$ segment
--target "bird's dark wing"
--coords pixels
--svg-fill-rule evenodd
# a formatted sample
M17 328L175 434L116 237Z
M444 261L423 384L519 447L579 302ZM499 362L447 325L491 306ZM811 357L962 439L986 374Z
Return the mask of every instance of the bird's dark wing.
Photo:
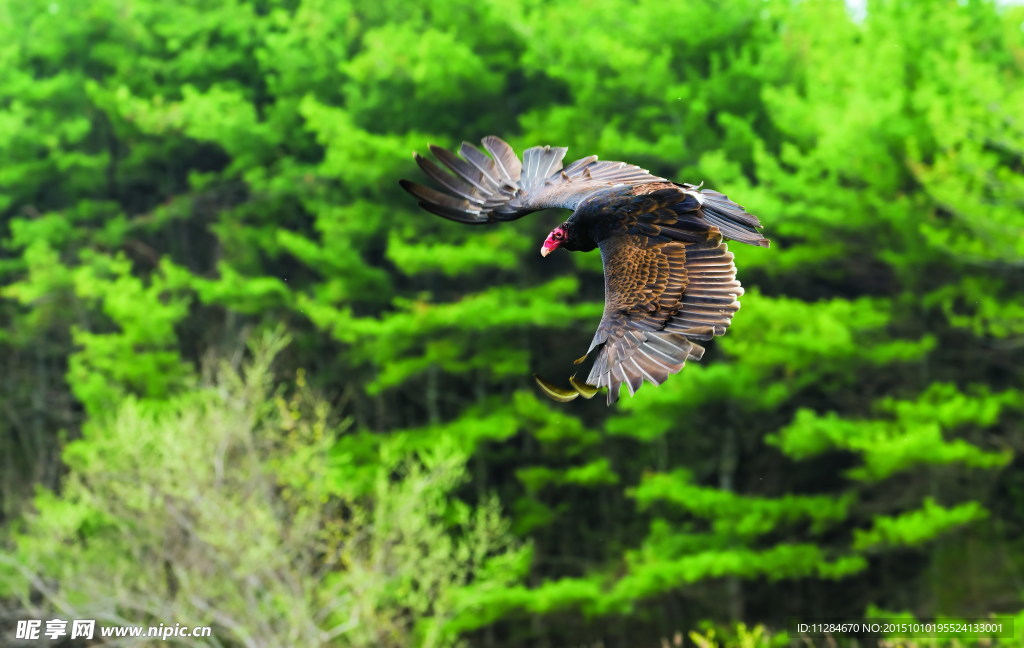
M735 277L735 265L716 227L701 242L683 242L653 237L630 235L612 237L601 245L606 281L605 309L590 349L601 348L586 382L595 387L608 387L608 404L617 400L621 384L625 383L631 395L647 380L657 386L682 369L686 359L700 360L705 349L696 342L724 334L739 306L738 297L744 292Z
M762 226L758 218L720 192L685 183L661 182L633 187L627 194L630 198L611 200L600 208L604 211L612 213L614 218L623 219L628 226L637 227L644 233L651 233L650 225L666 226L665 234L671 237L674 229L705 231L711 227L717 227L724 238L758 246L768 247L770 243L759 230Z
M491 157L465 141L459 149L460 157L445 149L431 144L430 149L440 162L453 173L448 173L433 162L417 153L413 156L424 172L445 190L439 191L404 179L399 182L403 188L418 199L421 207L445 218L468 224L483 224L516 219L532 212L551 207L574 208L587 196L600 189L618 185L636 185L664 180L636 166L621 162L599 161L595 155L582 158L563 168L562 161L568 149L561 147L535 147L525 150L522 162L507 143L495 136L487 136L481 142Z
M646 380L657 385L681 369L687 359L699 360L705 349L697 343L725 333L738 307L743 290L737 279L732 253L727 250L719 226L709 224L702 202L689 191L663 190L606 208L622 221L620 232L599 241L605 276L605 310L588 352L601 348L586 382L594 388L608 387L608 404L617 400L621 384L626 384L631 396Z

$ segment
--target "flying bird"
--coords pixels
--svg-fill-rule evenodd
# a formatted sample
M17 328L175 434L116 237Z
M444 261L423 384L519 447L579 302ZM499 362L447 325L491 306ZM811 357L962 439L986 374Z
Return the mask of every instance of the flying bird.
M592 154L563 167L566 147L538 146L526 150L521 161L508 143L491 135L481 141L489 156L469 143L462 143L458 154L430 144L430 151L451 173L415 152L414 158L422 170L444 190L436 190L404 179L399 182L427 211L457 222L476 225L510 221L546 208L573 209L572 216L549 233L539 252L544 258L559 248L572 251L601 250L605 282L605 309L589 349L575 364L599 350L586 382L570 377L570 389L564 389L534 375L542 390L554 400L569 401L581 395L588 399L605 386L609 405L616 401L623 383L632 396L645 380L657 385L682 369L687 359L700 360L705 349L698 343L726 333L744 290L737 280L733 257L723 238L766 248L770 242L760 234L760 220L720 193L694 185L669 181L629 163L599 160Z

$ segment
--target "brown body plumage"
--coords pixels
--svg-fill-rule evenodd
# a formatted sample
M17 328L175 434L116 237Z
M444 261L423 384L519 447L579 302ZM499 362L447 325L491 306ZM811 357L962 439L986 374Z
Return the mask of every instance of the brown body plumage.
M456 175L451 175L418 154L414 157L426 174L443 186L447 194L402 179L401 184L428 211L463 223L482 224L515 219L537 210L553 207L574 209L572 216L550 234L542 249L543 256L559 247L577 251L601 250L605 275L605 311L587 354L600 349L586 383L570 378L571 389L561 389L537 377L538 383L548 396L565 402L580 395L589 398L601 387L608 387L608 404L616 400L623 383L632 395L646 380L658 385L680 370L688 358L699 360L705 349L697 343L725 333L743 293L723 238L766 247L769 242L759 234L759 220L718 192L665 180L633 165L585 157L561 168L566 148L535 147L525 151L522 163L505 141L489 136L482 143L493 159L465 142L459 150L464 159L433 145L430 150Z

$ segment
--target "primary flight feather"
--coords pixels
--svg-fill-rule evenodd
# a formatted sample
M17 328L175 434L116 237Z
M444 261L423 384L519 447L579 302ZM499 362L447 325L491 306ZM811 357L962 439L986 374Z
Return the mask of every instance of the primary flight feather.
M602 386L608 388L607 403L615 402L624 383L631 395L647 380L656 386L681 369L687 359L699 360L705 350L699 343L725 333L739 307L738 297L744 293L723 238L767 248L769 241L760 234L760 220L720 193L688 184L671 182L633 165L584 157L562 168L567 148L546 146L526 149L521 161L509 144L491 135L481 140L487 154L464 141L458 155L431 144L430 151L451 173L416 153L414 157L422 170L444 190L440 191L403 179L399 184L420 201L418 205L435 214L465 224L483 224L512 220L545 208L574 209L572 215L548 235L540 250L542 257L559 248L575 251L601 250L605 280L605 308L592 343L581 361L598 348L596 360L585 383L570 377L570 389L563 389L535 376L546 395L561 401L592 397Z

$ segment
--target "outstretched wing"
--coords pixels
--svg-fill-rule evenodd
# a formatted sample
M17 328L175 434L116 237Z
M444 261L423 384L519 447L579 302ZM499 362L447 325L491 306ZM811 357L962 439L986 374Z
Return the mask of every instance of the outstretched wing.
M661 188L645 187L637 190L645 193L620 202L611 202L601 207L602 216L619 222L618 232L599 241L605 276L605 310L588 352L601 348L586 382L593 388L608 387L608 404L617 400L621 385L625 383L631 395L646 381L658 385L682 368L687 359L700 360L705 349L697 343L725 333L739 307L738 297L744 292L735 277L733 258L722 239L723 228L755 245L768 244L756 229L757 220L719 194L711 198L722 205L718 206L688 185ZM572 386L585 395L577 381ZM730 214L717 212L729 208Z
M401 186L419 200L420 207L446 218L468 224L483 224L516 219L534 211L554 207L574 209L587 196L598 190L617 185L636 185L664 180L639 167L621 162L598 161L597 156L589 156L575 161L565 168L561 165L568 148L546 146L527 149L521 162L508 143L494 136L487 136L481 142L491 158L469 143L463 142L459 150L462 158L447 150L431 144L430 149L440 162L453 173L448 173L433 162L417 153L413 156L423 171L445 190L439 191L404 179L400 180Z
M711 227L698 241L679 241L664 236L622 235L608 238L600 245L605 271L606 294L604 313L588 353L600 346L600 351L586 382L595 387L608 387L608 404L617 400L621 385L625 383L631 395L646 381L658 385L680 370L688 359L700 360L705 350L698 342L724 334L739 306L738 297L744 292L735 277L735 266L717 227Z

